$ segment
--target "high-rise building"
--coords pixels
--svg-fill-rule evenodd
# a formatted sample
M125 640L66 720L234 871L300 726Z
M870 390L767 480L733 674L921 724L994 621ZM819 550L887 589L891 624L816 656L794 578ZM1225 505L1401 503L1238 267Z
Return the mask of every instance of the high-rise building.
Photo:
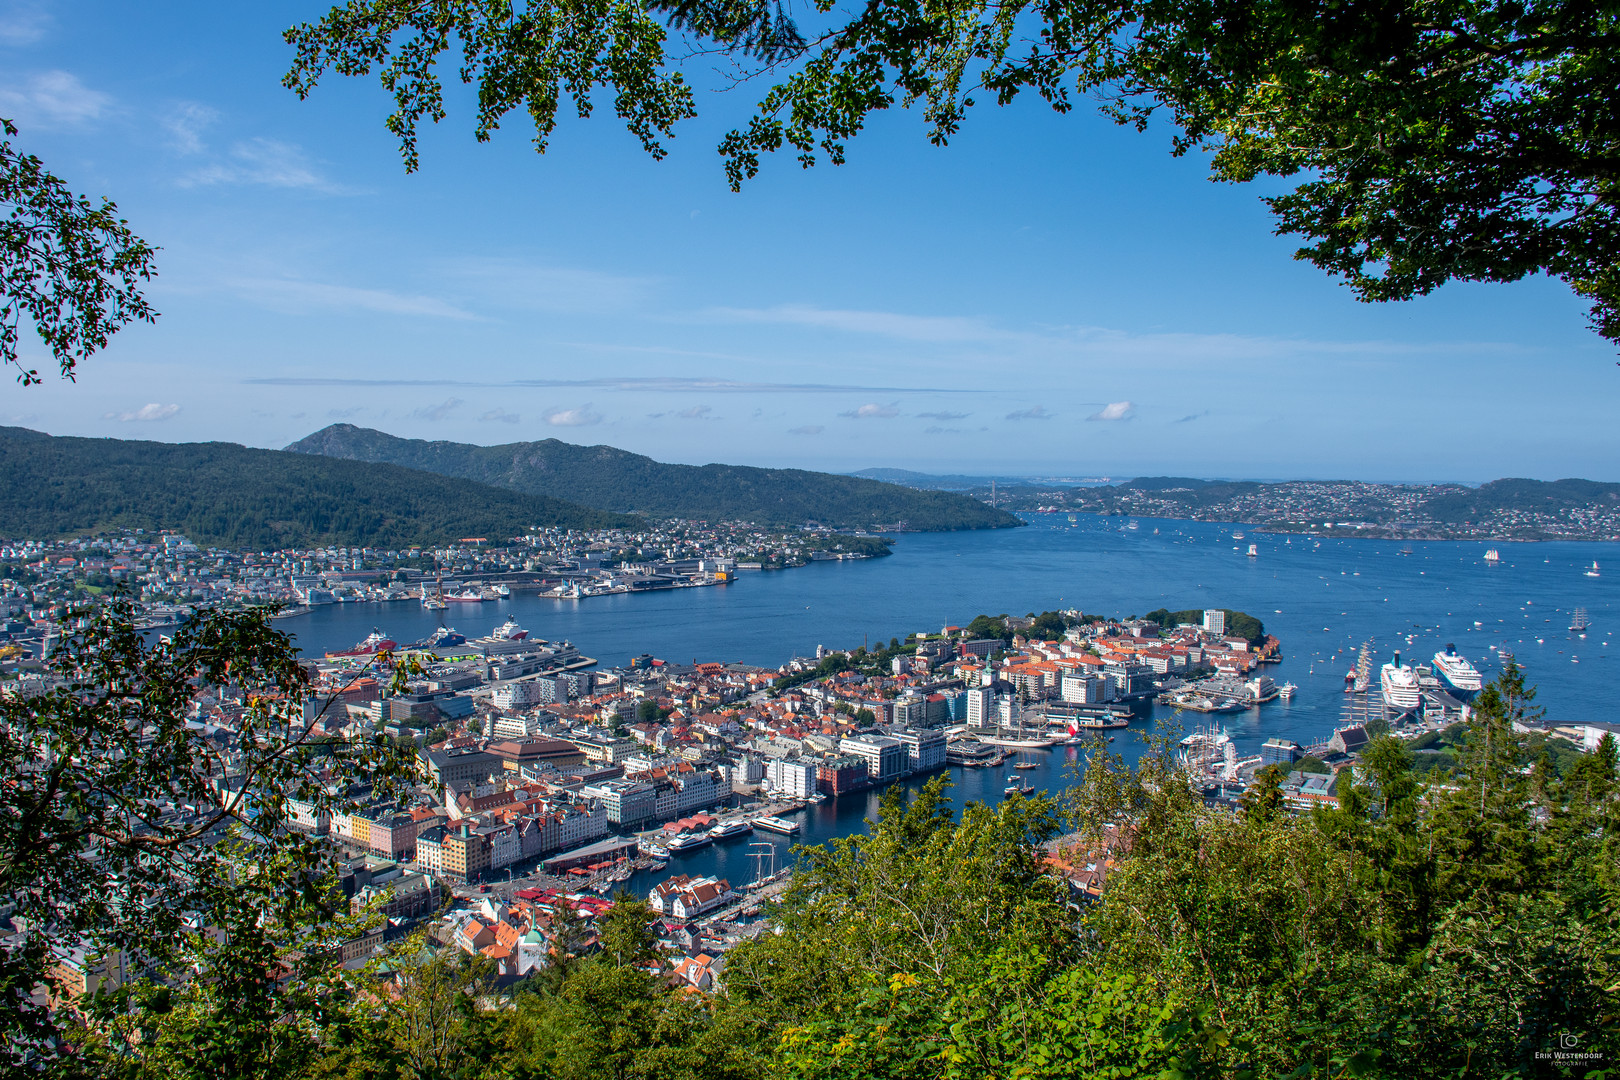
M1215 636L1222 636L1225 632L1225 611L1220 609L1206 609L1203 613L1203 628L1205 632Z

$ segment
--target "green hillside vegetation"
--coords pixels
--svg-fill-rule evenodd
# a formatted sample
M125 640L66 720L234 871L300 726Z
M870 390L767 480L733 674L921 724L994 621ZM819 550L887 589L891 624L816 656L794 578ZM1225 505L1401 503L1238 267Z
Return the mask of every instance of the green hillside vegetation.
M1497 510L1546 511L1576 509L1620 503L1620 484L1574 479L1543 481L1524 479L1499 479L1482 485L1476 489L1450 488L1423 503L1423 510L1437 521L1452 523L1472 521Z
M1244 612L1227 609L1223 609L1225 616L1225 631L1228 636L1241 637L1256 645L1263 641L1265 633L1262 621ZM1186 623L1202 624L1203 609L1190 609L1174 612L1161 608L1146 614L1143 618L1157 623L1167 629Z
M552 439L487 447L453 442L402 439L374 430L337 423L286 447L298 453L394 464L534 494L564 498L604 510L711 521L750 521L767 525L797 526L810 521L837 528L872 528L902 523L910 531L937 531L1013 527L1023 524L1018 518L965 496L939 491L924 491L862 478L791 469L769 469L718 464L698 466L667 464L609 446L581 446Z
M0 428L0 536L44 539L123 527L181 531L199 545L248 550L325 545L402 547L476 536L506 539L537 525L587 529L642 524L637 520L541 496L528 495L390 465L328 459L221 443L167 443L51 436L22 428Z

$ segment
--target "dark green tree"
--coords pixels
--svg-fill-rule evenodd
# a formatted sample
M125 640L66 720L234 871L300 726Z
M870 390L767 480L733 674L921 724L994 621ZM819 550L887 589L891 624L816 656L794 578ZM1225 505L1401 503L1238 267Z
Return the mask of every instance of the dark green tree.
M18 381L25 385L40 383L38 369L24 368L17 357L22 327L30 324L56 360L62 377L72 380L79 363L108 344L111 335L132 321L154 322L156 315L141 290L153 275L156 249L134 234L111 201L104 199L96 206L49 172L38 157L19 152L10 141L20 133L11 120L0 119L0 213L0 323L0 364L18 367Z

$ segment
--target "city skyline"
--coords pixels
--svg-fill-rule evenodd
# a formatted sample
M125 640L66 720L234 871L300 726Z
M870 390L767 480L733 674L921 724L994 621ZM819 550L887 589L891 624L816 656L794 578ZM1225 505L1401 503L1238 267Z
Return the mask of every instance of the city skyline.
M421 172L407 176L382 122L388 99L373 83L330 79L303 103L278 84L291 56L278 31L321 10L225 12L194 4L141 13L97 3L73 11L19 2L0 7L0 112L23 128L18 143L86 195L113 197L138 233L163 248L151 293L160 321L124 330L70 382L8 391L0 422L65 434L282 446L338 420L406 436L490 444L546 438L622 447L662 461L1008 475L1174 475L1475 482L1506 476L1617 480L1613 349L1585 328L1584 304L1557 282L1451 286L1409 304L1370 306L1292 255L1294 242L1274 236L1260 196L1279 187L1210 185L1199 155L1170 158L1167 130L1123 131L1084 108L1060 118L1031 101L975 112L949 149L929 147L917 115L896 111L851 143L849 164L805 171L781 155L738 195L727 192L715 142L748 116L755 90L709 93L717 78L694 65L703 116L678 128L666 162L652 162L608 116L562 123L546 157L534 155L520 117L477 145L465 93L452 94L448 121L424 133ZM46 370L37 341L24 341L24 358Z

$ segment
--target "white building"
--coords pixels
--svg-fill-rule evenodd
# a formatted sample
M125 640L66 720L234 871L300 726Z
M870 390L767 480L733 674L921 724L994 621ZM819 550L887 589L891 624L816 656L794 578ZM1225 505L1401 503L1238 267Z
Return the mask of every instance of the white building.
M871 735L844 736L840 744L840 753L862 758L867 764L869 777L875 782L881 782L898 777L907 766L908 756L906 749L897 738Z
M921 729L909 728L892 730L891 734L897 739L905 750L908 758L908 768L914 773L931 771L946 766L947 742L944 732L938 729Z
M988 687L974 687L966 691L966 713L968 726L972 728L981 728L993 726L994 722L993 708L994 704L994 692Z
M1110 685L1106 680L1090 674L1068 673L1062 677L1061 688L1061 697L1064 702L1079 704L1101 703L1109 699L1108 690Z
M1216 637L1222 637L1225 633L1225 614L1223 609L1205 609L1203 613L1203 628L1206 633Z
M792 798L807 799L818 791L818 772L816 762L810 759L772 759L766 765L765 784L772 791Z

